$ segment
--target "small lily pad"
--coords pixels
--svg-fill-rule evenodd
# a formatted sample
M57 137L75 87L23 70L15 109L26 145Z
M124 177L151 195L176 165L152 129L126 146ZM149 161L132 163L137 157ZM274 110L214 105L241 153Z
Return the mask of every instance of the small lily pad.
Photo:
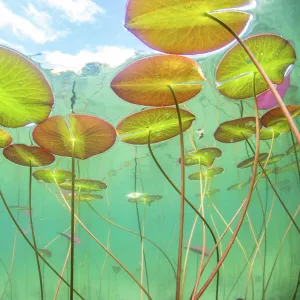
M215 194L220 192L220 189L210 189L204 194L210 197L214 195L215 195ZM200 194L197 194L194 196L199 197L200 197Z
M266 113L261 117L261 121L264 126L267 127L271 127L276 131L282 133L286 133L290 131L290 129L289 124L280 107L277 107L272 109ZM293 118L299 116L300 114L300 105L287 105L286 107Z
M246 168L252 166L254 164L254 160L255 156L251 157L241 162L237 165L237 168ZM259 161L263 161L264 159L268 157L268 153L262 153L260 154L259 155L258 161L259 159Z
M171 138L177 136L180 132L176 109L171 107L164 107L160 108L147 109L129 116L124 119L118 124L116 129L118 134L123 142L131 144L147 144L148 142L149 132L150 134L150 143L157 143ZM187 130L195 119L194 115L186 110L180 109L180 113L182 121L183 131Z
M54 99L52 91L47 81L44 76L35 65L22 55L10 49L0 46L0 125L6 127L15 128L24 126L33 123L37 124L42 122L48 118L54 103Z
M150 205L151 203L159 200L163 198L162 197L161 195L144 195L146 196L141 196L137 198L132 198L128 199L128 202L134 203L138 202L136 203L143 203L148 204Z
M3 150L3 155L9 160L19 165L26 166L39 167L49 165L54 162L55 158L53 155L42 148L35 146L28 146L24 144L14 144L7 147Z
M0 148L4 148L11 144L12 142L12 138L10 134L6 131L0 128Z
M50 169L46 168L48 169L43 169L37 170L32 174L35 179L38 180L42 181L46 183L53 183L57 182L59 184L64 182L67 180L71 180L72 178L72 172L64 170L54 169Z
M224 95L232 99L244 99L253 97L253 76L255 73L255 84L256 94L258 95L267 90L268 86L267 84L248 55L240 45L241 44L237 44L227 52L221 61L217 69L216 76L219 91ZM283 82L286 70L296 61L296 54L290 42L277 35L271 34L262 34L250 37L244 40L245 43L254 55L259 63L266 72L272 82L278 85Z
M61 116L54 116L48 119L34 128L33 133L33 138L36 143L50 152L57 155L71 157L73 144L74 142L74 158L85 159L104 152L111 148L115 142L116 138L116 133L114 127L104 120L94 116L86 115L72 114L68 116L68 121Z
M241 183L235 184L227 188L228 191L233 190L239 190L243 188L249 184L249 182L243 182Z
M284 156L284 154L277 154L279 155L275 155L269 158L268 163L268 165L274 164L280 161ZM264 165L266 163L267 159L263 159L265 160L261 161L261 164Z
M197 165L201 164L206 166L209 167L214 163L215 159L220 157L222 155L222 151L218 148L212 147L208 148L204 148L195 150L193 150L184 155L184 163L186 166ZM178 162L181 163L181 158L179 158Z
M241 118L224 122L218 127L214 134L215 139L218 141L225 143L232 143L241 141L250 138L256 131L256 121L255 117L243 117L245 118ZM260 126L261 128L261 123Z
M75 201L86 202L90 202L103 199L103 196L95 194L88 194L80 193L80 196L79 194L75 194L74 196ZM72 200L72 196L73 195L69 194L65 196L66 201L67 200Z
M291 146L290 146L286 152L286 155L294 154L296 149L296 152L299 152L300 150L300 144L296 144Z
M178 103L182 103L196 96L202 89L201 81L205 79L201 72L199 65L193 60L189 58L175 55L160 55L144 58L136 61L132 63L115 76L111 83L111 87L116 94L122 99L131 103L147 106L166 106L175 105L174 98L168 86L171 86L176 96Z
M224 169L220 167L214 167L210 168L205 170L207 171L201 171L201 176L203 181L206 177L208 179L212 179L216 176L222 173L223 173ZM200 180L200 172L198 172L190 174L188 178L191 180Z
M82 192L89 192L100 191L107 188L107 185L101 181L88 179L75 179L75 183L74 190L76 191L80 190ZM63 189L68 190L72 190L72 184L71 180L68 180L61 184L60 183L60 187Z
M262 128L260 131L260 140L269 140L273 138L273 137L276 138L280 135L280 132L278 132L271 128Z

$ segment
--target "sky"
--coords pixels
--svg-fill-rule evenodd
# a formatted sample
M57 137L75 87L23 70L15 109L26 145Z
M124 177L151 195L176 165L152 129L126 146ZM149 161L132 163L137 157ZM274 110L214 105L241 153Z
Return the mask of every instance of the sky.
M135 51L147 51L151 50L124 28L126 0L0 0L0 45L8 46L29 56L39 53L34 59L43 63L42 67L51 68L56 73L68 70L79 73L84 65L89 62L108 63L112 68L120 65L134 55Z

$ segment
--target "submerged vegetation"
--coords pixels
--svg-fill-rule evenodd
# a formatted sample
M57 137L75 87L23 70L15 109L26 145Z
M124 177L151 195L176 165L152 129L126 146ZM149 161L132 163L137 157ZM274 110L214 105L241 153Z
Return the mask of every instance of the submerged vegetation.
M23 55L5 47L0 47L0 126L0 146L3 150L2 157L10 162L27 168L28 189L22 195L26 207L17 204L5 192L4 183L0 185L0 195L4 206L23 238L33 251L38 272L39 294L36 299L44 299L48 283L44 276L45 265L51 269L58 282L54 299L58 296L62 281L67 286L69 299L97 299L79 287L82 274L76 261L76 252L86 238L93 240L107 255L96 284L98 299L118 299L117 294L123 295L118 279L124 271L140 291L135 299L168 299L154 294L155 282L147 243L164 259L163 269L171 273L169 285L172 289L170 299L232 299L237 283L243 299L267 299L268 289L280 251L290 230L295 234L299 248L299 197L294 197L298 202L291 205L286 194L290 187L289 181L279 181L278 176L295 173L298 188L300 177L299 158L300 134L295 121L300 114L300 106L296 102L286 106L282 99L290 86L290 73L296 61L296 54L292 43L277 34L264 33L242 39L238 36L245 31L252 17L251 12L238 8L251 4L250 0L213 1L209 0L159 1L129 0L126 8L125 27L146 45L163 53L137 59L124 67L111 79L110 88L117 97L136 109L134 113L125 116L116 124L97 115L76 113L75 89L76 83L72 81L71 115L59 115L55 108L55 94L45 76L33 63ZM215 124L214 132L205 133L206 143L194 138L199 111L189 108L189 102L205 90L207 81L206 74L191 56L221 50L235 41L216 66L214 82L209 82L215 93L227 101L238 105L240 115L220 123L215 115L206 116ZM35 207L32 202L33 195L37 193L33 180L47 186L62 208L70 213L69 227L56 233L56 237L46 246L42 246L36 234L38 226L34 221ZM133 191L121 182L111 187L108 174L99 181L102 164L95 165L97 171L94 177L81 166L94 157L104 155L114 147L119 147L117 156L124 155L126 147L134 147L135 152L131 162L126 162L120 169L134 167ZM172 197L172 205L178 209L175 233L177 240L176 262L165 245L147 236L150 221L145 217L168 197ZM139 266L136 271L115 254L114 248L103 242L103 224L108 224L108 238L112 227L137 237L140 244L140 259L135 258ZM108 201L107 192L109 188L129 192L126 202L136 213L138 232L120 225L126 216L125 212L119 211L122 216L120 223L96 207L95 203ZM181 156L172 162L180 168L180 180L157 155L167 139ZM239 275L227 284L226 269L230 268L226 260L236 242L243 255L243 265L239 267ZM281 214L275 218L285 235L278 237L279 245L273 258L268 255L272 214L276 207ZM66 255L61 273L51 261L55 254L47 247L63 236ZM102 276L107 257L112 263L114 293L112 298L102 296L104 282ZM150 183L142 180L142 170L149 173L159 170L159 183L171 189L170 196L150 188ZM289 299L297 300L300 270L299 265L293 276ZM13 138L19 129L30 125L29 145ZM31 229L25 233L20 224L19 211L28 211ZM255 228L251 215L253 198L257 198L254 212L262 218L261 228ZM289 141L284 152L278 153L278 140L285 135ZM97 225L90 222L89 217L82 217L82 206L88 209L89 216L97 216ZM143 166L137 148L151 159L151 165ZM230 217L223 215L224 204L235 209ZM226 168L220 162L225 155L230 164L235 156L237 161ZM230 200L234 193L242 195L240 204ZM195 186L197 190L198 207L190 192ZM11 270L6 272L7 281L3 295L11 281ZM233 172L239 172L239 182L231 182ZM201 239L194 243L197 227L201 229ZM237 154L237 145L243 145L244 152ZM223 194L220 182L225 183L227 190ZM245 244L244 234L254 243ZM257 256L260 260L260 267L255 266ZM191 265L191 259L196 259L197 264ZM190 277L191 268L197 273Z

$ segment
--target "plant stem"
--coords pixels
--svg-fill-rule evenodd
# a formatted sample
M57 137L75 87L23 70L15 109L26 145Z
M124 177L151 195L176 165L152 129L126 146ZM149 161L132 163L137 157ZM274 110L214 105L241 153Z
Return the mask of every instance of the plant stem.
M295 157L296 159L297 168L299 179L300 181L300 169L298 157L297 153L296 146L293 134L292 133L291 131L290 133L293 145Z
M75 178L75 141L72 141L72 170L71 168L72 176L72 180L71 185L72 189L71 200L71 240L70 247L71 245L70 254L70 300L73 300L73 296L74 276L74 245L75 225L75 217L74 219L75 211L75 198L74 200Z

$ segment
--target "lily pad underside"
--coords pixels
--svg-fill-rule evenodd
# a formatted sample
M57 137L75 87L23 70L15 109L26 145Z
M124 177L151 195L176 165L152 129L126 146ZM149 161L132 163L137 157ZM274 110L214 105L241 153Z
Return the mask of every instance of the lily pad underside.
M241 46L237 44L227 52L221 61L217 69L216 76L219 91L224 95L232 99L244 99L254 97L253 86L253 77L255 73L255 86L256 96L269 89L267 84L249 57ZM296 54L290 42L277 35L271 34L260 34L248 38L244 40L245 43L254 55L259 63L263 68L273 83L278 85L283 82L286 71L296 60Z
M299 152L300 150L300 144L296 144L291 146L287 149L286 154L287 155L293 154L296 152L294 151Z
M212 179L216 176L222 173L223 173L224 169L221 167L212 167L214 168L210 168L204 171L201 171L201 176L202 180L208 179ZM191 180L200 180L200 172L198 172L190 174L188 178Z
M10 134L6 131L0 128L0 148L4 148L11 144L12 142L12 138Z
M277 155L271 156L268 161L268 166L272 164L274 164L280 161L285 155L283 154L279 154ZM267 159L265 159L261 161L261 164L264 165L266 163Z
M121 121L117 126L116 130L122 141L131 144L143 145L148 143L148 139L150 134L150 143L156 143L167 140L176 136L180 133L176 109L171 107L164 108L158 108L148 109L131 115ZM194 115L186 110L180 109L181 120L182 120L183 131L187 130L195 119Z
M10 49L0 46L0 125L11 128L18 128L33 123L37 124L42 122L48 118L54 103L54 99L52 91L47 81L44 76L34 64L22 55Z
M254 164L254 160L255 156L251 157L241 162L237 165L237 168L246 168L252 166ZM268 157L268 153L261 153L260 155L259 153L259 157L258 159L260 162L264 160L264 159Z
M136 198L132 198L128 199L128 202L134 203L138 202L136 203L143 203L148 204L150 205L151 203L159 200L163 198L162 197L161 195L144 195L146 196L141 196Z
M75 201L86 202L90 202L103 199L103 196L96 194L87 194L82 193L78 194L75 194L74 197ZM69 194L65 196L66 201L67 200L72 200L72 196L73 195Z
M100 191L107 188L107 185L101 181L88 179L75 179L75 185L74 190L76 191L85 192L89 192ZM60 183L60 187L63 189L68 190L72 190L72 184L71 180L68 180L61 184Z
M178 103L182 103L196 96L202 89L202 81L205 79L201 72L199 65L193 60L189 58L175 55L161 55L144 58L136 61L126 67L114 77L111 83L111 87L118 96L124 100L135 104L147 106L166 106L175 105L174 97L169 87L172 87Z
M221 20L229 26L239 35L248 24L251 15L245 12L240 12L235 9L250 4L252 0L183 0L178 1L170 0L166 0L162 1L158 0L145 1L137 0L129 0L127 6L126 12L125 27L145 44L152 48L162 52L176 54L197 54L210 52L222 48L234 40L234 37L218 23L207 16L207 14L211 14Z
M37 170L32 174L35 179L47 183L56 183L60 184L66 181L67 180L71 180L72 178L72 172L64 170L56 169L52 169L46 168L48 169L43 169Z
M235 184L227 188L228 191L233 190L237 190L241 189L249 184L249 182L243 182L241 183Z
M262 128L260 131L260 140L269 140L274 138L274 139L278 137L280 134L280 132L273 130L275 129L269 128Z

